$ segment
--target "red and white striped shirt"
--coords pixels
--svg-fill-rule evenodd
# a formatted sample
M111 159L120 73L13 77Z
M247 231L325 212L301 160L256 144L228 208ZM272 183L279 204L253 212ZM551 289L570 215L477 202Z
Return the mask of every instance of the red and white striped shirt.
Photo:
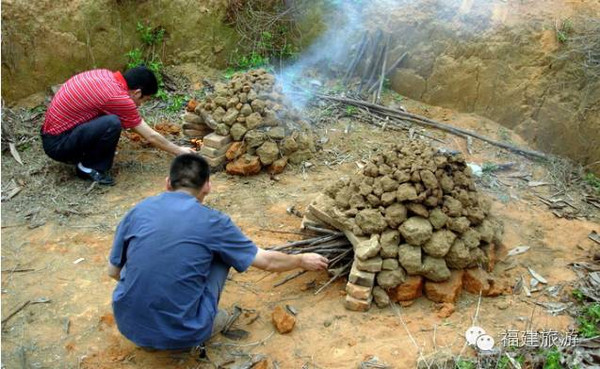
M129 95L127 83L120 72L115 72L105 69L98 69L80 73L72 77L62 85L52 100L46 114L42 132L56 136L81 124L103 115L113 114L119 116L123 129L129 129L138 126L142 121L135 104Z

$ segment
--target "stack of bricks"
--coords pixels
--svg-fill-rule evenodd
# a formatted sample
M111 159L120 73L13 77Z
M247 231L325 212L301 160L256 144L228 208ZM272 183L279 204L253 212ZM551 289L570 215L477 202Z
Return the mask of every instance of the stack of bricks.
M200 150L200 154L204 157L212 168L217 168L221 166L225 163L226 159L225 155L227 151L231 145L231 136L222 136L215 133L211 133L205 136L204 135L203 145Z
M224 159L229 165L225 167L229 174L240 175L259 174L264 167L270 174L277 174L283 171L288 163L298 164L311 159L316 151L315 140L310 125L296 109L283 93L282 86L277 84L275 76L261 69L234 74L227 83L215 83L214 92L208 94L202 101L193 100L188 104L186 113L182 116L183 121L182 125L183 133L192 140L203 139L210 132L229 137L231 141L238 143ZM222 152L206 152L206 157L219 158L219 166Z
M490 204L477 193L470 171L461 155L437 151L424 142L413 140L395 146L390 150L374 156L365 166L362 172L350 178L342 178L330 186L308 206L307 221L321 222L342 231L353 246L355 259L348 280L345 306L350 310L367 311L373 301L379 306L384 306L393 301L405 301L419 297L423 292L431 300L437 302L455 302L463 287L470 292L476 289L472 280L492 282L481 291L485 297L500 293L493 285L493 280L487 273L493 269L502 230L501 224L489 214ZM441 290L453 290L452 297L440 294Z

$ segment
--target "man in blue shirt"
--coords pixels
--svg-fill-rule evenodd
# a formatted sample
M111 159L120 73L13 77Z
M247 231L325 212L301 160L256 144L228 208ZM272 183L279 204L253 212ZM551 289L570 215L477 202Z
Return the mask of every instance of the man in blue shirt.
M210 191L209 166L202 157L192 154L185 154L174 158L167 181L167 192L145 199L128 212L118 226L109 260L108 274L118 282L113 294L113 307L115 319L120 332L138 346L150 349L169 350L187 349L201 344L212 336L218 311L218 303L230 266L243 273L251 265L267 271L284 271L300 268L307 270L321 270L326 268L328 260L323 256L312 253L290 255L274 251L262 250L246 237L227 215L203 205L204 198Z

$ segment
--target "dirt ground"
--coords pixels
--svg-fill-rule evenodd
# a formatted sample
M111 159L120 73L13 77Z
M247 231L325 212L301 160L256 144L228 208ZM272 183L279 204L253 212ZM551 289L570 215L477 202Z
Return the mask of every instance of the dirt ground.
M279 287L272 286L290 273L272 274L256 270L231 274L220 304L230 309L234 304L246 309L236 326L250 332L249 337L236 342L219 335L207 343L208 361L199 362L187 354L143 351L120 335L115 325L110 302L115 282L106 275L106 265L115 227L126 211L142 199L162 192L170 157L126 138L122 139L115 165L117 185L111 189L97 188L73 178L70 167L50 162L35 147L22 154L25 165L21 168L7 152L2 155L2 175L3 195L11 179L25 187L23 191L2 205L2 319L6 319L26 301L33 301L2 324L2 368L239 368L254 355L266 355L269 368L354 368L371 355L395 368L413 368L418 357L444 347L467 357L475 353L465 345L464 332L474 321L500 342L503 330L532 328L566 332L575 322L567 315L553 316L533 301L568 301L571 283L576 278L568 263L589 259L600 248L587 237L592 230L600 231L598 214L577 201L576 193L561 194L582 210L570 219L556 217L536 195L548 197L562 189L548 167L475 140L470 155L464 139L432 131L426 132L445 142L432 142L437 146L464 151L467 161L481 164L514 162L512 169L487 175L478 180L479 190L493 199L493 214L504 222L504 241L494 275L512 286L521 274L529 281L528 266L546 278L549 286L564 286L557 298L540 291L528 298L523 295L507 295L479 300L478 296L463 293L451 317L439 318L437 305L423 297L401 310L372 308L368 313L346 311L343 306L345 281L337 281L316 296L314 292L330 278L323 272L309 272ZM357 163L406 134L386 131L345 117L327 116L314 128L324 145L310 165L294 166L274 178L264 173L247 179L216 172L212 177L213 191L207 200L208 205L229 214L250 238L263 247L297 240L301 219L287 211L292 205L301 212L329 182L358 170ZM473 115L467 115L405 99L401 102L409 111L523 146L523 140L490 120ZM277 334L271 322L271 313L276 305L290 305L298 311L296 327L290 334ZM506 251L521 245L532 247L526 253L507 258ZM539 181L552 183L538 186Z

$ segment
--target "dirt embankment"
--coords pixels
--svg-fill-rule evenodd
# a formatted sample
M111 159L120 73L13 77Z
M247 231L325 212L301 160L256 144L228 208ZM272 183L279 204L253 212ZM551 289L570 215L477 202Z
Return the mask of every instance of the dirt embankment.
M596 171L600 171L600 147L597 143L600 138L600 81L586 78L582 70L582 62L574 52L562 59L571 46L569 37L573 38L600 14L600 6L589 1L574 2L554 1L541 3L526 0L522 1L497 1L480 3L469 1L448 2L426 1L397 10L392 27L400 45L409 52L409 56L391 79L393 89L406 96L432 104L486 116L515 131L539 149L572 158ZM566 21L566 40L558 42L556 28L561 26Z
M122 69L127 63L126 53L141 45L140 37L136 29L138 22L154 27L163 27L167 32L161 52L162 59L166 64L191 62L219 67L235 44L236 38L234 31L220 22L227 2L223 0L166 1L152 0L139 1L123 0L107 0L55 1L45 0L33 2L2 0L2 98L11 103L30 95L45 90L48 86L62 82L77 72L96 67Z

